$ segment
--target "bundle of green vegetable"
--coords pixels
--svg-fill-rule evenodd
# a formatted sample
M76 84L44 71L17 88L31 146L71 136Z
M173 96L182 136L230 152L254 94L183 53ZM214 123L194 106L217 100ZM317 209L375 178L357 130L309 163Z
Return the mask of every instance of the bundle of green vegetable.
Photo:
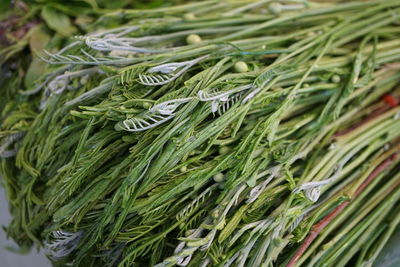
M24 88L35 89L34 81L46 72L46 64L36 54L44 49L55 52L61 48L66 39L74 35L82 34L92 30L90 26L100 15L126 7L142 8L147 7L155 7L171 5L182 1L175 0L170 3L158 0L143 0L139 1L123 0L106 1L102 0L76 0L72 1L52 0L17 0L13 1L7 0L0 0L0 71L2 78L0 85L3 84L1 93L3 97L0 100L0 105L1 111L8 101L15 101L14 94L18 94L18 89Z
M43 246L54 263L63 266L175 266L343 266L349 263L359 266L370 266L400 222L400 109L397 105L400 98L400 0L316 3L299 0L278 1L260 0L216 1L212 0L156 9L109 11L96 22L90 34L74 37L62 50L52 53L45 50L41 57L50 65L45 74L37 80L35 90L14 95L19 104L6 105L1 116L1 173L7 190L13 221L7 228L8 234L22 246Z

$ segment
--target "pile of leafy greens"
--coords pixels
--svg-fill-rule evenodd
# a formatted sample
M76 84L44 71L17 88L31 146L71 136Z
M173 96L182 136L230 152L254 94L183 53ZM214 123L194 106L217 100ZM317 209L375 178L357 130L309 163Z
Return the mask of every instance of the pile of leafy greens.
M146 10L137 1L88 1L29 1L2 17L0 54L2 79L0 83L0 174L7 193L13 220L5 230L21 247L42 246L55 265L90 266L243 266L343 266L351 262L357 266L370 266L400 222L400 106L400 0L391 0L310 2L257 0L197 1L180 5L153 1Z

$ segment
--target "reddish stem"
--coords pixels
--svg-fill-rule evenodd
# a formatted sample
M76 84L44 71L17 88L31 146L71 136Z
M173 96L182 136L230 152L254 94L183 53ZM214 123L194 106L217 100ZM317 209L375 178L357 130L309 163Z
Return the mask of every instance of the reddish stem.
M342 136L354 130L370 121L374 119L385 112L391 108L387 105L385 105L380 107L375 110L363 120L345 129L334 134L333 137L337 137Z
M333 137L338 137L346 134L354 130L372 120L385 112L391 108L392 108L396 107L399 103L399 99L391 95L387 94L382 97L382 101L384 102L384 105L380 107L373 111L373 112L360 122L357 123L348 128L338 132L333 135Z
M327 225L351 202L349 201L345 201L337 207L330 213L319 222L312 227L311 231L302 244L291 259L288 264L287 267L291 267L295 266L297 262L311 244L319 234L326 226Z
M335 218L340 214L342 210L350 204L349 200L342 203L312 227L310 234L309 234L296 252L287 265L287 267L294 267L297 263L306 250L324 228ZM393 154L376 167L373 171L362 184L358 187L353 196L353 198L357 197L376 177L393 163L397 157L400 152L400 150Z
M357 197L376 177L393 163L397 157L400 152L398 152L391 155L391 156L384 161L376 168L374 170L367 178L357 189L354 194L354 197Z

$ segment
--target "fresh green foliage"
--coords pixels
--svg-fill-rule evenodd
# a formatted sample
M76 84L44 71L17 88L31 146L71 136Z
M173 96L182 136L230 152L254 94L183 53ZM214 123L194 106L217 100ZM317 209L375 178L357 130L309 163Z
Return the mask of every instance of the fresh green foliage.
M62 47L52 37L46 46L31 45L46 64L37 77L31 72L24 85L17 70L1 85L7 97L1 104L0 130L0 172L8 194L13 220L6 232L22 246L37 245L46 249L50 259L56 264L119 266L263 266L281 265L341 266L351 261L360 265L372 263L399 222L399 214L391 212L400 202L399 164L400 110L398 106L400 75L400 1L384 0L321 3L302 1L217 1L211 0L147 9L106 9L102 0L90 15L101 17L87 28L71 26L87 34L67 38ZM69 37L70 14L55 2L40 11L50 29ZM48 28L35 31L35 40L49 40ZM196 42L187 42L187 37L196 35L200 37ZM84 1L95 7L95 1Z

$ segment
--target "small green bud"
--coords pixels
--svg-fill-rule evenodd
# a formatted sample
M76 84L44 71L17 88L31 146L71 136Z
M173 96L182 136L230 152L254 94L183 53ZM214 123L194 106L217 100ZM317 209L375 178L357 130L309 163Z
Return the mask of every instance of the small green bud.
M187 171L187 166L183 166L180 168L180 172L184 173L185 172Z
M202 40L200 36L196 34L191 34L187 36L186 40L187 44L191 45L193 44L197 44L202 42Z
M228 154L231 150L231 148L227 146L223 146L219 148L219 154L222 155Z
M282 11L282 5L279 3L273 2L275 3L271 3L268 8L269 8L269 11L274 14L280 14Z
M248 71L248 66L245 62L241 61L237 61L239 62L236 62L234 66L234 70L238 73L243 73Z
M218 183L223 182L225 178L224 174L220 173L216 174L213 176L214 181Z
M187 13L185 14L184 15L184 19L189 21L192 20L196 19L196 18L195 14L191 13Z
M147 102L143 102L142 107L145 109L150 109L152 105L151 104Z
M341 81L341 77L339 75L335 74L336 75L333 75L331 79L333 81L331 82L338 83Z

